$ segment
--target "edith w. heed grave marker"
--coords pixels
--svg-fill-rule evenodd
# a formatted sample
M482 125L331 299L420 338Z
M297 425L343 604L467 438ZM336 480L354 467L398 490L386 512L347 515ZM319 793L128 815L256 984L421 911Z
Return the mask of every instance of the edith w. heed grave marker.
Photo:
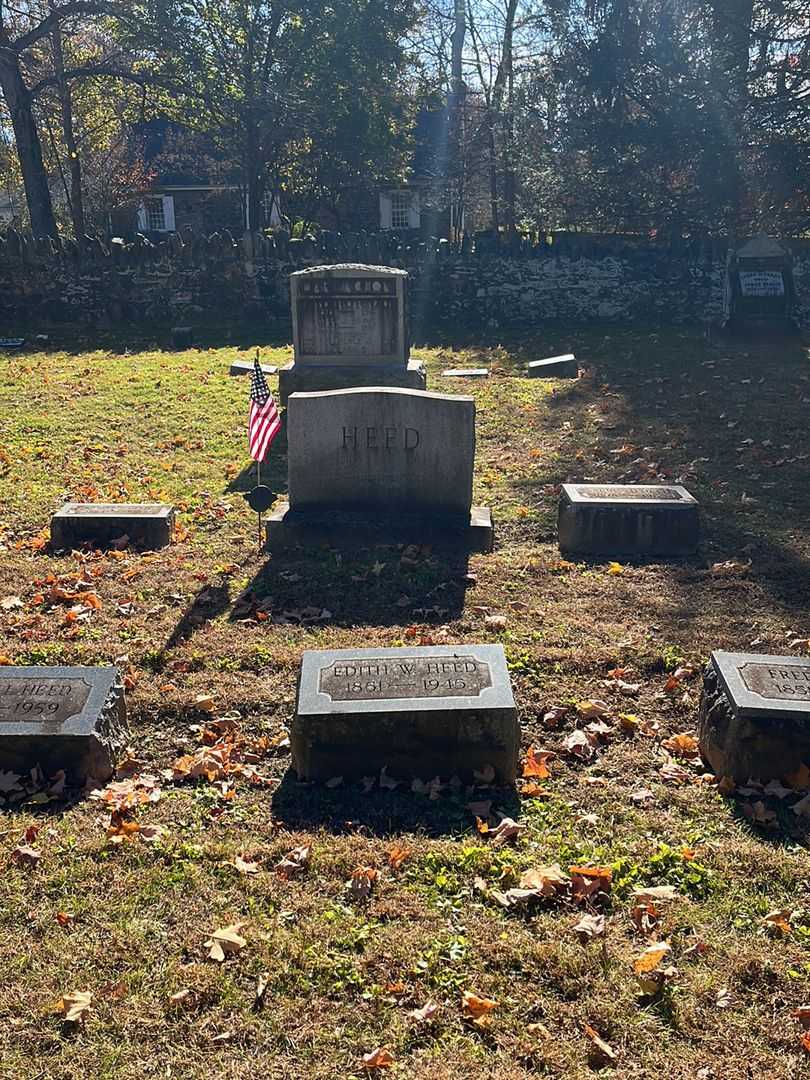
M503 646L467 644L456 646L318 651L304 652L298 691L296 714L290 730L294 768L301 779L327 780L338 775L349 779L378 774L383 767L395 778L428 780L456 776L469 782L474 772L491 764L498 784L512 783L518 770L519 727Z
M445 540L468 550L492 550L492 524L489 509L472 506L475 441L475 403L471 397L380 387L292 395L287 412L289 502L275 510L268 523L268 547L279 548L294 543L338 543L347 537L355 548L365 543L438 542Z

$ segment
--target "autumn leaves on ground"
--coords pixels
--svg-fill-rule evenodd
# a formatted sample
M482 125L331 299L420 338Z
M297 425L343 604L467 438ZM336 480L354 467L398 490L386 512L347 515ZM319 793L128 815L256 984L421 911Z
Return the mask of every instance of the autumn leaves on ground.
M475 502L493 508L497 550L465 560L429 549L381 547L341 555L326 548L272 559L256 552L256 522L241 494L254 483L246 453L247 383L226 374L236 350L69 352L0 356L0 653L5 664L120 664L126 676L132 743L115 782L88 798L65 792L57 778L0 776L3 792L0 894L0 1076L9 1078L390 1076L444 1078L590 1077L789 1080L807 1068L810 899L805 835L808 777L731 792L704 774L693 739L702 664L712 647L806 654L810 587L809 354L797 341L710 343L696 333L624 333L608 328L462 352L422 349L432 389L475 394L478 412ZM286 733L304 648L502 641L507 653L524 736L524 773L517 794L491 789L485 769L473 790L445 778L407 789L379 776L360 784L298 785L290 775ZM702 503L705 539L699 558L670 564L574 563L561 559L555 544L556 494L566 479L683 481ZM47 543L49 515L66 500L172 501L180 511L173 545L164 551L52 554ZM524 379L524 362L572 349L589 369L576 383ZM441 380L443 367L492 366L486 383ZM283 494L286 449L281 436L263 479ZM290 351L264 349L265 360L279 363Z

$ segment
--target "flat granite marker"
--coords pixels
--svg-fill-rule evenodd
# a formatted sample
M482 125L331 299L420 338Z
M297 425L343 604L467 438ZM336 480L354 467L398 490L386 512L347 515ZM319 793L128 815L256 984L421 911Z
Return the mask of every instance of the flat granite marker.
M67 503L51 519L51 545L55 550L65 549L86 542L108 545L126 536L131 543L150 549L160 548L169 544L174 523L174 508L164 504L133 504Z
M229 373L232 376L250 375L254 369L254 361L236 360L231 363ZM266 375L273 375L277 374L278 370L277 366L260 364L262 372Z
M528 376L546 378L576 378L578 374L578 365L574 354L565 354L559 356L528 362Z
M269 516L267 531L268 547L278 550L291 544L347 543L355 548L363 544L407 542L425 543L446 541L467 550L491 551L494 536L489 509L472 505L475 440L475 402L471 397L383 387L295 394L289 400L287 415L289 503L283 503Z
M493 767L497 784L511 784L517 775L520 735L517 713L502 645L461 645L411 648L307 651L303 655L296 710L290 733L294 767L300 779L325 780L341 775L347 779L379 774L383 766L393 778L430 780L437 776L447 779L456 775L466 782L487 763Z
M718 776L728 776L741 783L751 778L763 780L781 779L798 770L803 763L810 764L810 658L714 651L706 668L700 706L698 733L701 753Z
M425 365L410 358L407 300L408 273L402 269L360 264L339 264L306 268L290 275L294 361L279 371L279 398L284 405L292 393L328 390L359 386L384 386L424 389L426 385Z
M681 485L637 485L563 484L558 513L558 539L561 552L578 555L650 555L683 556L695 554L699 540L699 510L697 500Z
M64 768L70 786L82 785L88 778L105 782L113 773L115 757L123 747L127 733L126 707L120 673L116 667L5 667L0 670L0 770L15 772L22 775L38 764L47 777Z

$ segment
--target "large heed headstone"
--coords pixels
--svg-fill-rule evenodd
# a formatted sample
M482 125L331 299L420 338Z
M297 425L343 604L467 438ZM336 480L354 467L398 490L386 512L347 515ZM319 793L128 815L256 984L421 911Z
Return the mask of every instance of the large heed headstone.
M68 784L75 786L90 780L106 781L112 774L116 756L123 747L127 733L126 707L120 673L116 667L0 667L0 770L25 774L38 764L47 777L65 769Z
M698 735L701 753L717 775L730 777L740 783L752 778L765 781L784 778L800 769L802 764L810 764L810 658L714 651L706 668L700 707Z
M559 548L564 553L577 555L686 556L695 553L699 540L699 510L697 500L681 485L639 485L563 484L559 503L558 522Z
M279 372L279 395L283 405L293 393L327 390L358 386L384 386L425 389L426 381L424 365L410 359L407 302L407 271L394 268L353 264L312 267L290 275L293 331L294 362Z
M501 645L464 645L409 648L309 651L303 655L294 722L290 725L293 766L301 779L326 780L340 775L347 779L378 775L383 768L392 778L428 780L456 776L469 783L474 773L492 765L496 784L512 784L517 774L520 732L504 651Z
M58 550L89 542L102 546L110 545L126 538L131 544L150 549L160 548L169 544L174 523L174 508L164 504L133 504L67 503L51 519L51 546Z
M475 440L475 403L471 397L389 388L358 389L292 395L287 414L289 503L281 504L268 520L268 545L274 549L294 543L340 543L345 539L353 546L377 543L448 541L471 550L491 550L493 534L490 510L472 505Z

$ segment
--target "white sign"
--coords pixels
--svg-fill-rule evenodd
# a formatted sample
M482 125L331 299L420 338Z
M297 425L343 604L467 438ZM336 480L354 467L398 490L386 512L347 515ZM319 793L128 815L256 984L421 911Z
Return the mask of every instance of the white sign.
M785 292L783 275L781 271L744 271L740 270L739 276L742 295L746 297L771 297L784 296Z

